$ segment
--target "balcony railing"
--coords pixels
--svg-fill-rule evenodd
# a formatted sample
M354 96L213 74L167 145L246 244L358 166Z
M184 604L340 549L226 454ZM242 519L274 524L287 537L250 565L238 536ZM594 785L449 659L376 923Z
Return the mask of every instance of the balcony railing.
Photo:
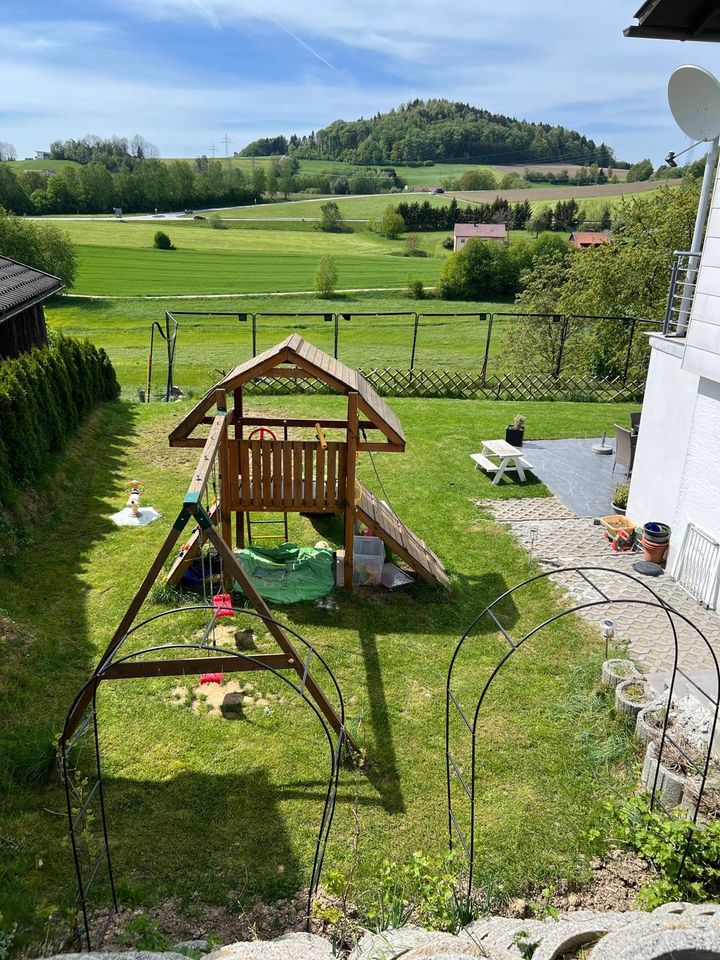
M674 257L663 328L663 334L669 336L684 337L686 333L696 288L696 280L701 256L699 252L685 251L676 251Z

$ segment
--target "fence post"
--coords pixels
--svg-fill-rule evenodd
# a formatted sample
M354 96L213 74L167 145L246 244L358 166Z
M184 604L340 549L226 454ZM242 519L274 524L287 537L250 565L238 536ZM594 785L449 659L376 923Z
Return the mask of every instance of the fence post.
M253 359L257 354L257 347L256 326L256 322L257 314L251 314L252 320L252 353Z
M558 315L553 315L553 320L561 322L560 333L560 339L557 359L553 373L553 378L559 378L562 364L564 345L564 336L567 329L568 318Z
M412 343L410 363L410 370L412 371L414 367L419 321L419 316L417 312L414 312L414 321Z
M175 336L171 337L170 330L170 314L167 310L165 314L166 330L166 343L168 360L168 364L166 388L166 395L165 400L169 403L173 385L173 368L175 341Z
M334 358L338 360L339 333L339 327L338 316L337 312L333 313L334 333Z
M480 375L483 386L486 381L488 365L494 314L492 313L480 313L479 316L480 320L487 320L488 323L484 356L481 368Z
M627 381L629 366L630 362L636 324L635 318L632 318L630 332L624 366L623 375L623 385L626 385Z

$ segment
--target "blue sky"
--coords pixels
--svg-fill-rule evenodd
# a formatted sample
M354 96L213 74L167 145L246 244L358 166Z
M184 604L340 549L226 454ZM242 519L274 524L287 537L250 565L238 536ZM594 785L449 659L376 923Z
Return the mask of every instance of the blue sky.
M565 124L614 147L619 157L634 160L648 155L658 164L670 148L677 151L690 142L675 126L664 94L669 74L688 61L720 73L720 49L717 45L624 39L621 29L630 24L641 0L542 0L407 0L402 4L377 0L139 0L0 0L0 140L11 141L24 158L58 138L139 133L157 145L162 156L194 156L205 153L227 133L235 150L257 136L310 131L336 119L368 116L416 97L444 96L529 120Z

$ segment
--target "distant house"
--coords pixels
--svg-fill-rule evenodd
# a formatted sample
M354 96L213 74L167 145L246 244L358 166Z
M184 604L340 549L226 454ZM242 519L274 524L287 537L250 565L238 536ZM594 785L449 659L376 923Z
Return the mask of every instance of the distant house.
M478 238L484 240L499 240L507 243L508 236L507 229L505 224L463 224L454 224L454 235L453 250L456 251L462 248L468 239L473 238Z
M47 345L47 332L43 304L46 299L63 288L63 282L58 278L11 259L0 256L0 360L14 358L36 347Z
M575 248L580 249L588 248L602 245L608 243L610 239L610 233L607 231L575 231L569 235L570 242Z
M440 194L444 193L444 189L442 186L432 185L422 185L413 187L413 192L420 193Z
M35 159L39 160L43 160L50 159L51 155L49 151L41 150L35 150Z

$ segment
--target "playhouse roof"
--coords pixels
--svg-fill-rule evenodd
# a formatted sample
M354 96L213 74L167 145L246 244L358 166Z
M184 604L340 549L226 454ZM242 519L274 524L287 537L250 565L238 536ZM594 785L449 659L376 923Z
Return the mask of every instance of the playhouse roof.
M374 426L394 442L404 443L405 437L399 418L362 375L308 342L297 334L293 334L280 343L235 367L225 378L215 385L169 436L171 440L187 434L200 420L214 400L214 391L220 388L229 392L239 388L254 379L268 375L275 370L275 376L282 376L282 364L293 364L309 375L323 381L338 393L345 394L353 392L359 394L358 407L368 418Z

